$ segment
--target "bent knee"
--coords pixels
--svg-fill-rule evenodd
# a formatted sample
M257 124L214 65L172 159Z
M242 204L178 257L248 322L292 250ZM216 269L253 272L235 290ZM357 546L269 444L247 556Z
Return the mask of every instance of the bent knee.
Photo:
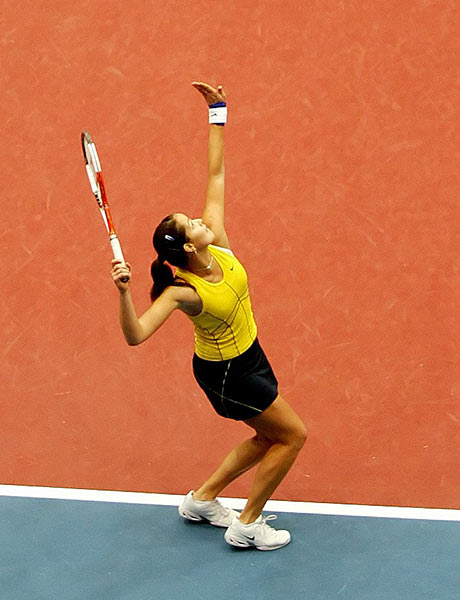
M260 432L256 432L256 434L252 439L259 444L265 446L270 446L274 443L272 439Z
M300 423L293 432L291 436L290 442L296 449L300 451L305 444L308 436L307 431L303 423Z

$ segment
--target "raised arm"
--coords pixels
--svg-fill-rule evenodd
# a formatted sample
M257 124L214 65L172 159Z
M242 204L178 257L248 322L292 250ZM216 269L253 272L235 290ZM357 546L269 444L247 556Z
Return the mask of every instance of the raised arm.
M227 248L231 247L225 230L224 215L225 177L224 154L224 125L210 124L208 147L208 176L206 198L202 218L204 222L215 234L214 244ZM200 82L194 82L192 85L202 94L208 106L218 103L224 103L226 97L222 86L215 88L208 84Z

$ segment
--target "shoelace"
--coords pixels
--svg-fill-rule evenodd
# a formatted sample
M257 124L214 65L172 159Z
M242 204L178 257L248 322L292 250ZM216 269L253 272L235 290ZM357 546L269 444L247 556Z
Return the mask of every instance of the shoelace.
M222 505L219 500L215 499L212 503L217 510L220 511L220 514L225 517L229 515L230 510Z
M265 522L269 521L278 519L277 518L277 515L272 514L265 517L262 517L260 525L265 533L266 529L271 530L273 531L274 529Z
M230 514L230 510L228 507L224 507L220 502L220 501L216 499L215 501L217 504L221 513L224 517L226 517Z

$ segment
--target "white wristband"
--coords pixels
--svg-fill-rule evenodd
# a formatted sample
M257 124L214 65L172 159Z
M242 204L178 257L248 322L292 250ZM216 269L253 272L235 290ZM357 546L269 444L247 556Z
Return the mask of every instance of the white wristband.
M227 120L227 106L221 106L217 107L209 107L209 124L217 124L222 125L226 124Z

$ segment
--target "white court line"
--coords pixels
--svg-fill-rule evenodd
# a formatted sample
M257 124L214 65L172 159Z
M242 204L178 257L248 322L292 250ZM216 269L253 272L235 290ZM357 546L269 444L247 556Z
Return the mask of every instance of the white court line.
M460 509L443 509L342 504L269 500L263 512L283 512L307 514L364 517L453 521L460 522ZM184 497L183 495L131 492L109 491L100 490L46 487L14 485L0 485L0 496L11 497L69 500L131 504L171 506L178 506ZM246 499L221 497L225 505L235 509L243 509Z

